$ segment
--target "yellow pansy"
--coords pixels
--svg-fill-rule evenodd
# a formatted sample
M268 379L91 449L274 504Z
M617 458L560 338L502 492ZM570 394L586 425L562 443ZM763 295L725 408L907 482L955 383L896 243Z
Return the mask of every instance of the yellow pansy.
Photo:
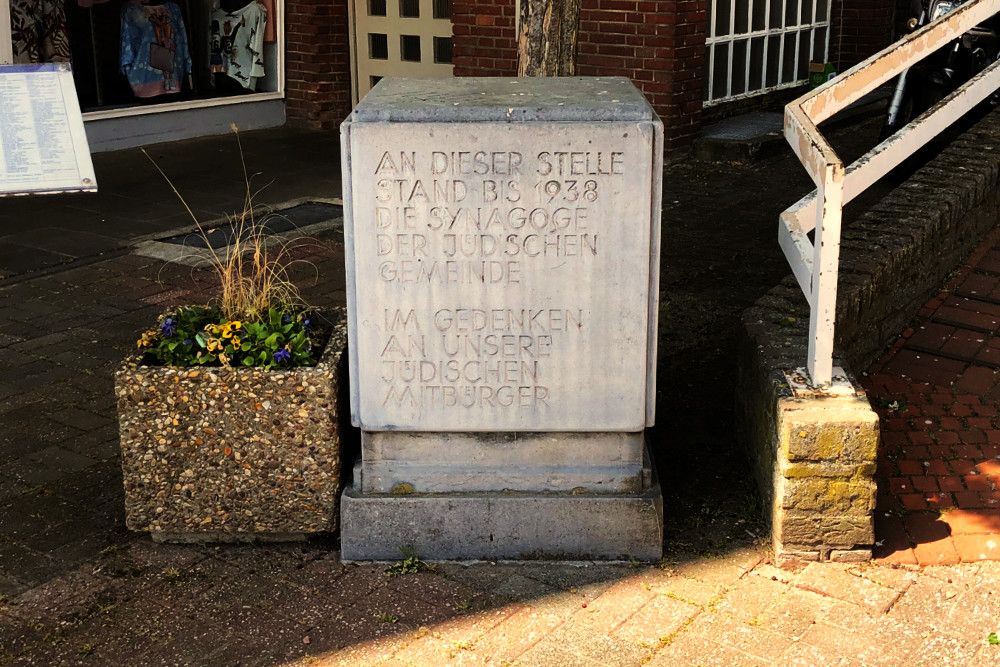
M213 338L209 338L206 344L206 348L208 352L213 352L217 350L222 350L223 346L222 342L217 339Z
M239 350L241 347L241 341L240 337L236 336L234 336L232 340L232 345L234 349L235 350Z
M142 334L140 339L137 342L137 347L140 349L151 347L156 340L157 336L156 330L148 330Z

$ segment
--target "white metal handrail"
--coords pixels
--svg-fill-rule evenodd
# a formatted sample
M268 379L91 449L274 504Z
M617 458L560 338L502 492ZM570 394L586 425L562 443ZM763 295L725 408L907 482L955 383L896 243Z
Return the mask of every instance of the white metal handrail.
M959 89L846 168L817 125L899 74L920 60L1000 11L1000 0L971 0L943 18L922 28L786 106L784 118L785 137L818 188L781 214L779 226L779 242L810 307L809 340L807 367L811 386L825 386L831 383L842 209L846 204L1000 87L1000 61L994 63ZM814 242L807 236L815 229Z

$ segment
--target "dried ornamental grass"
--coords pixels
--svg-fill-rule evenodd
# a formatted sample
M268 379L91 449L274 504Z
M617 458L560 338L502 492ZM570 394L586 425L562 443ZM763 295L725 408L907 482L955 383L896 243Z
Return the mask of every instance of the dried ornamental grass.
M246 187L243 211L228 217L232 231L227 252L221 254L213 247L206 229L168 176L143 148L144 153L174 192L194 222L209 251L210 265L218 280L219 294L209 307L189 307L161 316L158 326L145 331L137 342L138 349L159 364L175 366L220 365L238 365L271 368L315 365L319 339L310 310L289 276L289 268L297 262L292 256L290 243L272 243L266 227L267 218L256 210L238 129L232 125L239 149Z

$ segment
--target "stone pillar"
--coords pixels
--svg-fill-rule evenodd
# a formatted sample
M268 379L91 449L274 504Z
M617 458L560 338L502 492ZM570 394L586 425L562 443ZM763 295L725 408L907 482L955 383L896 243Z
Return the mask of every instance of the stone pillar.
M347 560L392 559L406 546L425 558L660 558L663 504L642 435L654 418L656 320L663 126L639 91L625 78L466 79L383 81L362 101L342 127L353 423L362 429L362 457L342 505L342 556Z

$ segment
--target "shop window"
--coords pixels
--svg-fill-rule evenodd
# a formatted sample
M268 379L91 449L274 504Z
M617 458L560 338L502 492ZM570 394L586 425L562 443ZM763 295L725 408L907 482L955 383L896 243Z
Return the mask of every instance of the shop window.
M416 35L401 35L401 60L407 62L421 62L421 52L420 37Z
M386 0L368 0L368 16L378 16L385 17L387 12Z
M369 33L369 58L374 59L384 60L388 59L388 38L386 34L376 33Z
M399 12L400 17L405 18L419 18L420 14L419 9L419 0L399 0L400 9Z
M14 62L28 63L71 61L80 102L84 111L113 110L171 102L189 102L278 91L280 56L277 48L276 15L283 9L283 0L0 0L10 4Z
M450 37L439 37L435 36L433 39L434 47L434 62L439 64L452 62L452 43Z

